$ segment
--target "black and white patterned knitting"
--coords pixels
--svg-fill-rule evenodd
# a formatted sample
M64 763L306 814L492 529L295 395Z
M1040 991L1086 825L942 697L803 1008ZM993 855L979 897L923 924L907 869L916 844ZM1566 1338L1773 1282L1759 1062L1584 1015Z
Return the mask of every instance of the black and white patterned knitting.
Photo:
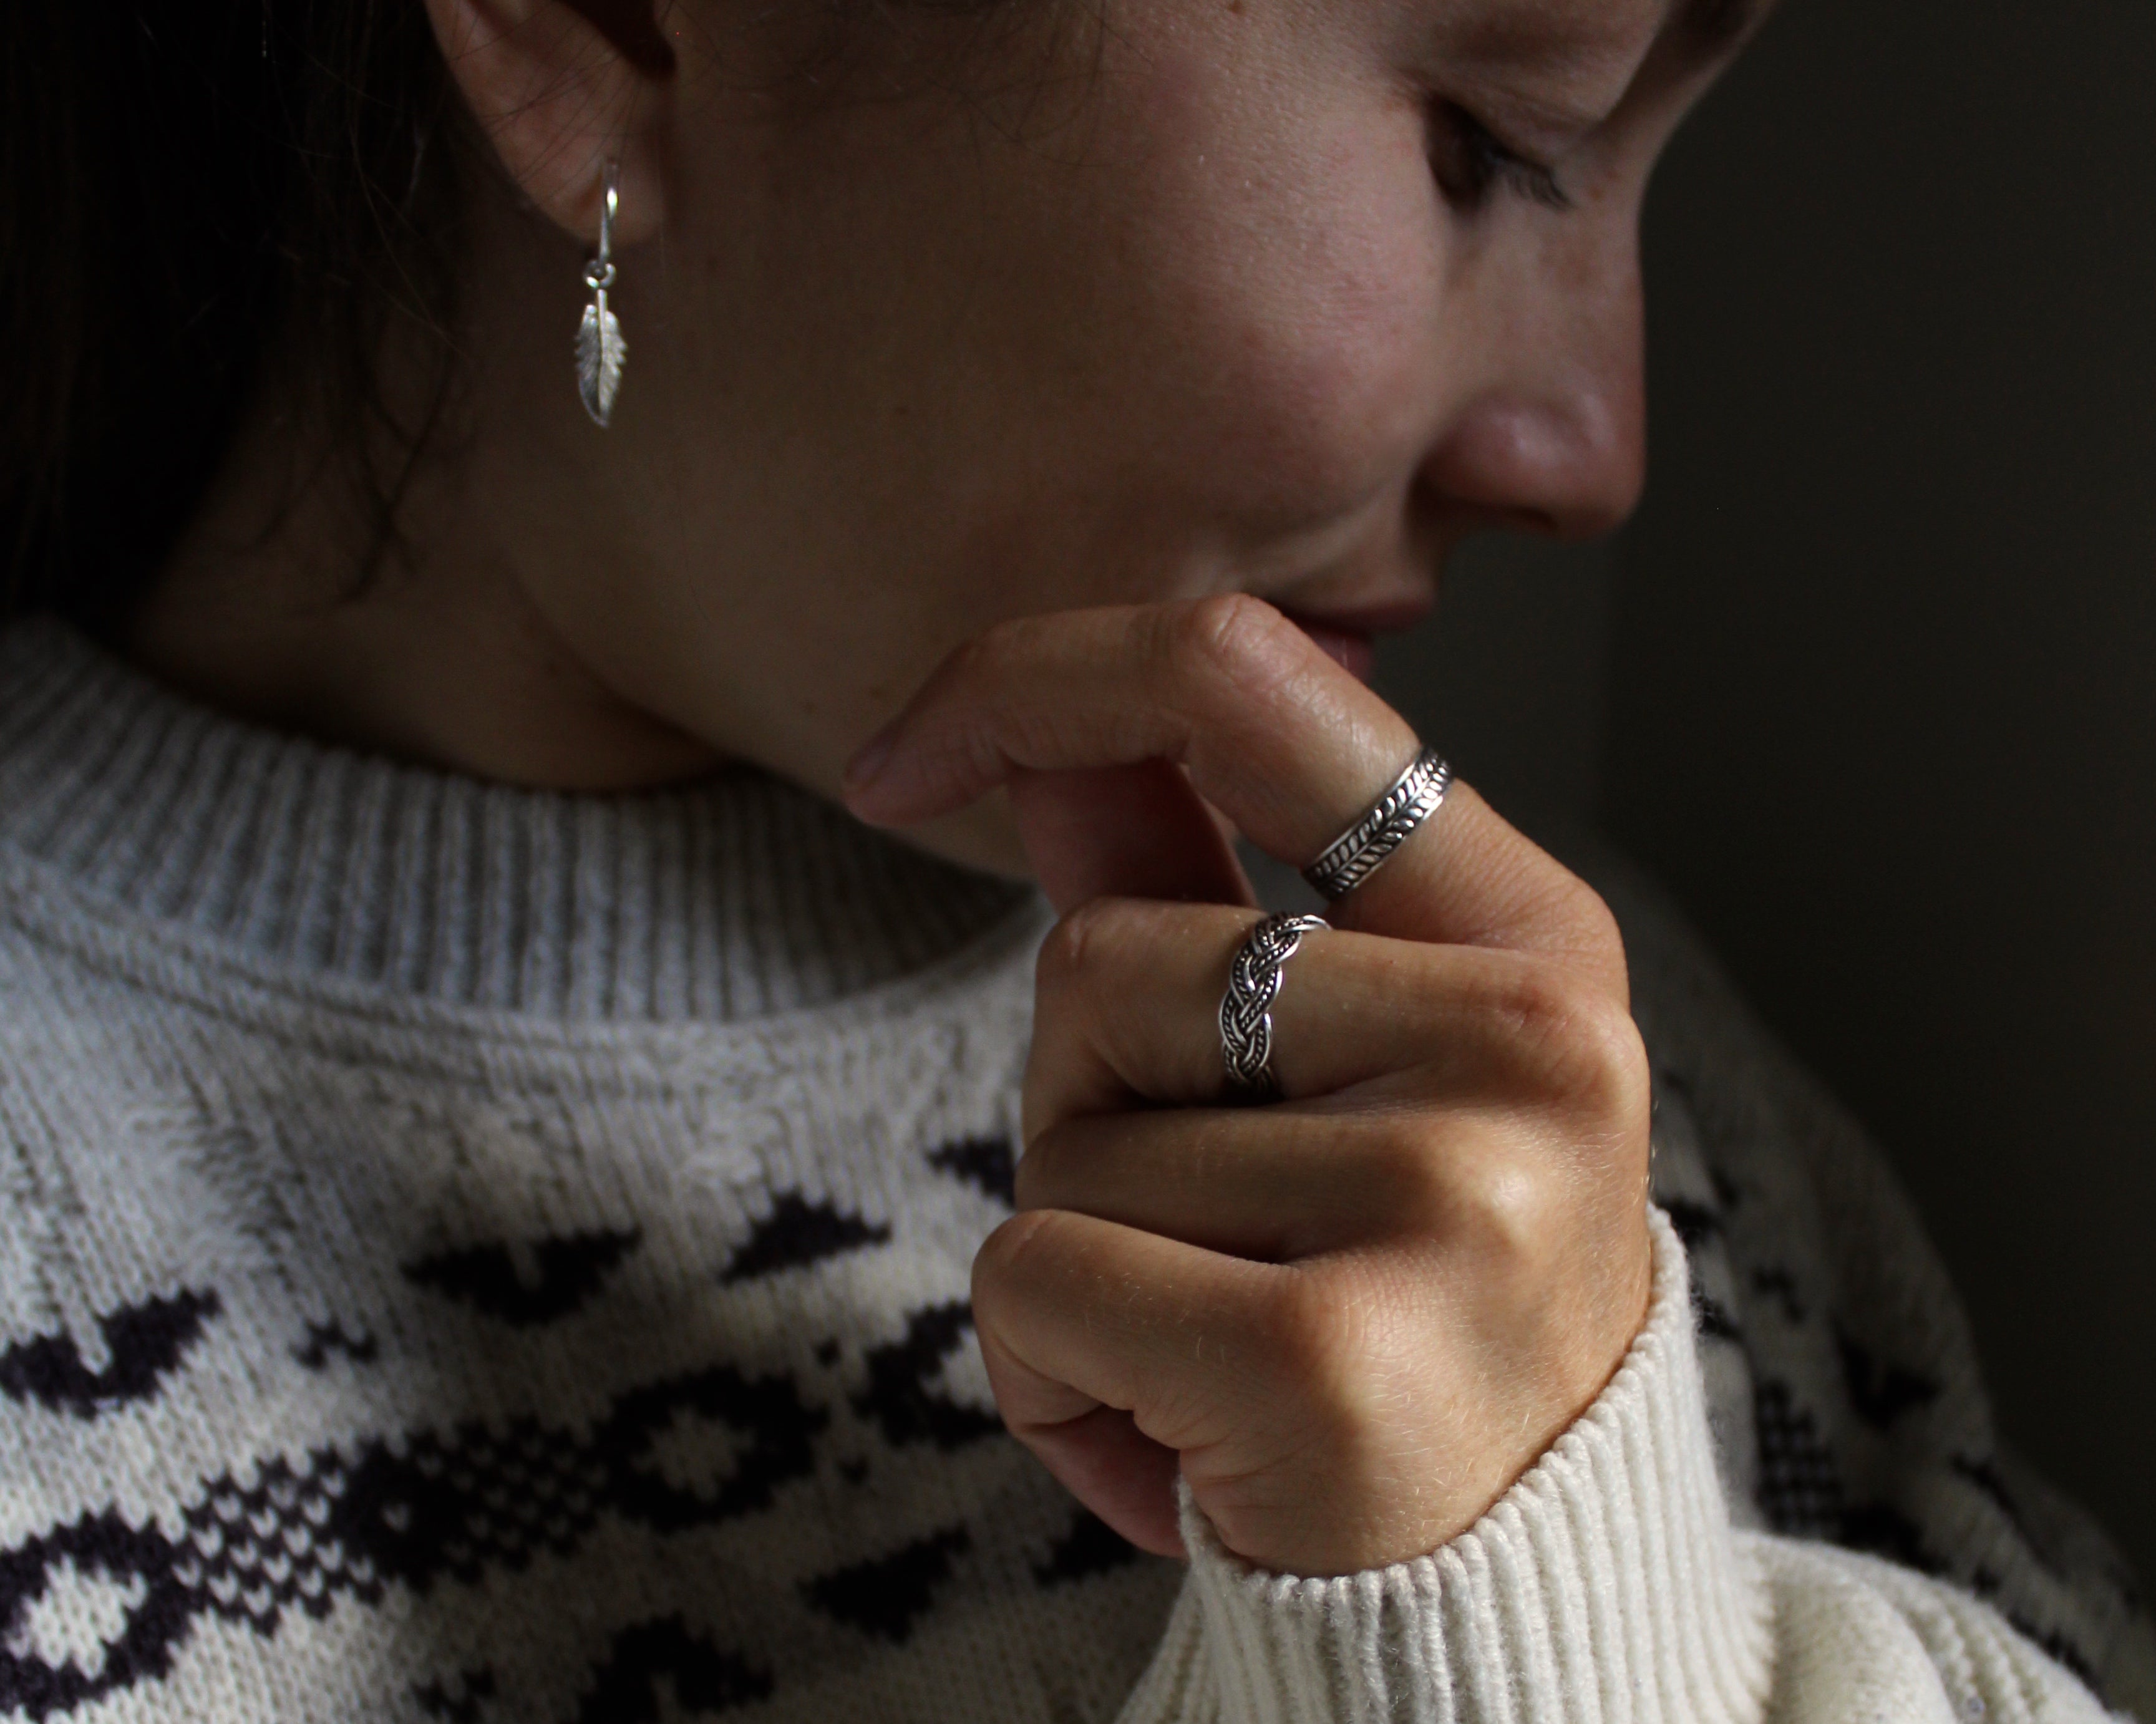
M1072 1503L1000 1429L968 1321L970 1259L1011 1203L1013 1122L1042 912L1028 895L934 865L754 775L676 796L566 799L487 788L322 751L189 709L51 623L0 634L0 1719L228 1721L1097 1720L2097 1718L2077 1675L2119 1701L2156 1696L2148 1632L2101 1539L1997 1446L1958 1310L1907 1208L1859 1135L1758 1033L1647 888L1611 871L1657 1075L1657 1288L1648 1329L1598 1404L1472 1532L1423 1561L1332 1582L1251 1574L1186 1509L1190 1567L1140 1557Z

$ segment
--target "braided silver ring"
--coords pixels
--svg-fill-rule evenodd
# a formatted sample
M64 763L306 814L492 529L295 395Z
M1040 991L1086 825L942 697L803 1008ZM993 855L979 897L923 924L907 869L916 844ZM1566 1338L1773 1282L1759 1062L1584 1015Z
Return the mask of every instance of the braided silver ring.
M1329 926L1322 916L1282 913L1270 916L1255 926L1232 959L1229 983L1218 1014L1229 1093L1239 1099L1260 1101L1277 1100L1281 1091L1270 1063L1272 1021L1270 1008L1281 990L1283 967L1298 949L1306 933Z
M1453 780L1452 768L1435 750L1424 748L1367 812L1302 871L1303 879L1327 901L1339 900L1358 885L1439 809Z

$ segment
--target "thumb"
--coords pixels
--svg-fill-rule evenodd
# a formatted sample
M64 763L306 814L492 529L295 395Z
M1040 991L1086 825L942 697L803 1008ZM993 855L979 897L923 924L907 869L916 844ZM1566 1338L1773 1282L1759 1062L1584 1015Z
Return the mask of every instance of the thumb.
M1103 895L1252 906L1256 900L1220 820L1173 762L1157 759L1099 769L1014 772L1007 787L1023 843L1036 876L1060 914Z

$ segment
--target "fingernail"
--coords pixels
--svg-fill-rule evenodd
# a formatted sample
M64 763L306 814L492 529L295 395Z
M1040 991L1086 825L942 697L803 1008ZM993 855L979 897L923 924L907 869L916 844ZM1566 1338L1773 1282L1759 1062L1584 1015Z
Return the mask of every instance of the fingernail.
M844 781L848 792L857 792L869 788L881 773L895 752L902 723L902 716L880 728L854 756L844 768Z

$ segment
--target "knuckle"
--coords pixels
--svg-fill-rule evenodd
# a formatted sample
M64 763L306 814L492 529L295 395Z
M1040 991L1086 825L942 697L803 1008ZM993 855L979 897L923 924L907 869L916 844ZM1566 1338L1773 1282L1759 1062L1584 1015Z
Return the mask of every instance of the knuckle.
M1014 639L1011 624L1000 623L959 644L948 653L940 670L944 681L959 687L968 687L993 677L998 667L1009 654Z
M1127 900L1097 898L1076 907L1061 917L1042 943L1036 962L1036 983L1043 1002L1064 998L1083 991L1101 969L1113 966L1115 951L1126 942L1134 908Z
M1142 1098L1155 1101L1209 1096L1220 1072L1218 1039L1195 1028L1196 1019L1162 1011L1162 989L1180 990L1194 967L1209 973L1226 928L1238 925L1244 912L1218 906L1108 897L1091 901L1066 914L1044 940L1036 960L1032 1051L1028 1062L1027 1130L1048 1124L1065 1109L1091 1113Z
M1043 941L1036 957L1035 983L1044 1002L1067 991L1071 983L1082 973L1088 961L1095 926L1090 902L1060 918Z
M1645 1121L1651 1111L1651 1070L1642 1038L1630 1013L1606 997L1596 996L1576 1018L1566 1089L1578 1113L1606 1131L1618 1132Z
M1495 980L1493 1003L1516 1044L1536 1054L1562 1045L1568 1024L1586 1005L1586 988L1560 963L1530 958L1511 966Z
M1509 987L1504 1008L1513 1022L1532 1087L1539 1097L1605 1125L1614 1126L1645 1109L1648 1091L1648 1061L1638 1029L1625 1005L1589 978L1566 967L1540 963L1519 972Z
M1411 1233L1428 1233L1440 1226L1455 1205L1456 1160L1437 1121L1420 1113L1394 1114L1378 1126L1369 1157L1386 1213Z
M1059 1168L1051 1164L1057 1159L1057 1133L1053 1126L1029 1137L1012 1169L1012 1201L1014 1208L1021 1214L1054 1206L1050 1201L1056 1193Z
M1593 957L1622 967L1625 962L1624 941L1616 916L1604 900L1589 885L1574 877L1564 906L1568 920L1574 928L1581 955Z
M1209 596L1177 608L1170 618L1167 645L1169 659L1185 674L1204 679L1224 680L1241 692L1263 691L1279 685L1304 666L1308 641L1275 607L1250 595L1239 593Z
M1450 1230L1455 1240L1466 1246L1478 1262L1512 1280L1537 1280L1547 1275L1573 1234L1563 1190L1553 1168L1520 1158L1492 1154L1465 1163L1455 1181Z
M1553 930L1560 931L1563 946L1575 958L1610 975L1624 974L1625 957L1621 930L1614 912L1594 887L1568 870L1559 870L1546 888L1539 919Z
M986 1326L996 1311L1007 1301L1030 1259L1054 1249L1069 1218L1059 1211L1039 1209L1018 1213L1000 1224L984 1240L975 1255L971 1278L974 1320L978 1326Z
M1336 1460L1374 1444L1392 1415L1391 1323L1382 1290L1362 1276L1301 1268L1286 1274L1269 1303L1266 1334L1281 1389L1300 1409L1311 1436Z
M1277 1279L1263 1314L1265 1337L1269 1352L1291 1379L1306 1386L1330 1384L1337 1374L1353 1374L1352 1362L1361 1356L1365 1340L1363 1316L1355 1301L1343 1296L1336 1278L1312 1268L1286 1269Z

